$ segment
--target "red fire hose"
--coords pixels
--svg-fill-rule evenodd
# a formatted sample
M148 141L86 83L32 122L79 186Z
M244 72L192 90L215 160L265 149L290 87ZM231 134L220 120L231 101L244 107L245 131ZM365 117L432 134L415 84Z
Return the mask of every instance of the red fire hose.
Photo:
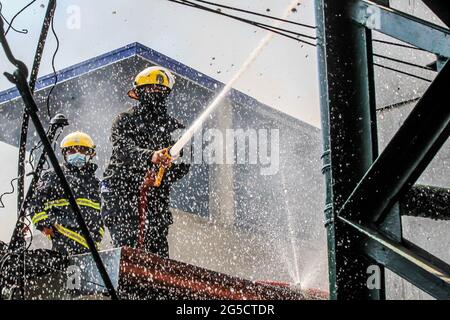
M154 186L155 179L156 175L154 169L148 170L140 187L139 205L138 209L139 219L139 227L138 242L137 246L139 249L143 249L146 228L145 223L146 225L146 213L148 204L148 200L147 193L150 187Z
M160 165L159 167L153 167L149 170L148 170L140 187L139 205L138 209L139 219L139 229L138 242L137 246L140 250L144 248L144 242L146 227L145 225L146 221L146 213L148 204L147 193L150 187L160 187L165 173L166 168L170 167L170 164L167 166ZM169 148L165 148L163 154L166 158L172 160L172 158L169 153Z

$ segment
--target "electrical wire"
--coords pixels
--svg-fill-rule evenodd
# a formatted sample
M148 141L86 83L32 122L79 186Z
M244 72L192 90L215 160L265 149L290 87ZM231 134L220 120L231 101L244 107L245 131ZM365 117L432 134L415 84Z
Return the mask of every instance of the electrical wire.
M31 174L35 174L35 168L33 163L35 159L34 153L40 148L43 146L42 142L41 140L38 144L34 145L30 151L28 161L32 169ZM3 197L7 195L14 194L15 190L14 184L14 181L18 180L18 177L14 177L16 178L11 179L10 183L12 191L7 191L1 194L0 197L0 209L6 208L3 201ZM58 134L55 139L54 150L56 147L56 142L59 138L63 131L62 129ZM47 159L46 158L47 169L51 168L50 167L50 166ZM48 135L48 131L47 129L47 133ZM45 168L42 169L46 170Z
M394 58L378 54L374 53L373 52L373 56L380 58L381 58L392 61L410 66L419 68L430 71L436 71L432 68L427 66L424 66L401 60Z
M260 28L271 31L268 28L275 30L277 30L272 32L282 35L284 35L295 40L298 39L284 34L283 32L294 34L300 36L310 37L310 36L299 33L292 31L276 27L255 21L232 15L207 7L185 0L168 0L172 2L187 6L202 10L213 13L231 18Z
M215 6L239 12L241 12L253 15L271 19L287 23L304 27L312 29L316 29L316 27L314 26L309 25L292 21L272 16L258 13L256 12L242 9L221 4L211 2L202 0L192 0L197 2Z
M0 18L2 18L8 26L12 28L10 29L16 32L22 34L27 34L28 32L28 30L26 29L19 30L12 26L11 24L2 13L3 4L0 1Z
M0 209L6 208L3 201L3 198L4 196L14 194L15 190L14 184L12 184L20 178L18 177L16 177L10 180L11 190L12 191L7 191L2 193L0 196ZM31 148L28 161L32 169L32 172L30 173L34 173L35 170L33 162L34 160L34 152L41 147L42 147L42 142L41 142Z
M314 46L316 45L288 35L285 32L316 40L316 38L303 34L271 26L257 22L224 13L207 7L201 6L190 1L184 0L168 0L168 1L192 7L198 9L214 13L228 17L266 30L271 31L289 38ZM385 56L378 54L374 54L375 57L382 58L403 64L416 67L430 71L434 70L429 67L419 65L409 62ZM431 80L418 76L408 72L396 69L376 63L373 65L383 68L428 82L432 82ZM422 51L427 51L422 49L398 43L375 39L372 41L412 49L416 49ZM245 10L222 5L202 0L192 0L199 2L233 10L248 13L252 13ZM271 17L270 15L265 17Z
M432 80L415 75L404 71L393 68L383 65L376 63L372 64L375 66L389 70L402 74L415 78L421 80L431 83L432 81Z
M28 30L24 29L23 28L22 32L18 31L13 25L15 19L23 12L29 7L37 1L33 0L15 14L12 18L10 22L8 22L6 18L2 15L1 16L2 19L8 24L8 28L4 32L3 36L6 42L6 36L10 30L21 33L28 33ZM20 173L17 179L18 180L19 188L19 193L21 189L20 185L21 186L23 186L23 181L19 179L23 179L24 175L20 171L20 162L19 164L19 173ZM4 205L1 199L5 194L0 195L0 208L4 208ZM12 190L13 193L15 189L12 184L13 180L12 179L11 183L13 191ZM1 4L0 11L3 7L3 4L0 3ZM19 150L19 155L21 154L22 150ZM24 128L22 128L23 132Z
M373 43L374 42L396 46L404 48L412 49L429 53L430 52L424 49L412 46L399 43L388 41L376 39L373 39Z
M0 197L0 209L1 209L5 208L4 201L3 203L3 198L4 196L14 194L15 190L15 188L13 183L19 179L19 177L16 177L10 180L11 189L12 189L11 191L7 191L1 194Z
M303 37L311 39L316 40L316 38L311 36L296 32L269 25L251 20L236 16L221 12L208 7L202 6L186 0L169 0L169 1L196 8L202 10L217 14L224 16L246 23L266 30L271 31L280 35L283 35L294 40L300 41L298 40L300 39L284 34L284 32L294 34L299 37ZM315 46L315 45L308 42L305 43ZM300 42L304 42L302 39Z
M167 0L167 1L187 6L209 12L228 17L235 20L269 31L270 31L276 34L281 35L304 44L316 47L316 44L297 38L298 37L307 37L311 38L311 36L272 26L258 22L232 15L221 12L208 7L202 6L198 4L185 0ZM297 37L292 36L285 33L296 33Z
M276 30L283 32L292 34L298 36L298 37L302 37L313 40L317 40L317 37L307 35L293 31L277 27L262 23L258 22L256 22L258 26L262 26Z
M221 15L255 26L259 27L266 30L271 31L289 38L308 44L312 46L316 46L316 45L285 34L284 32L296 34L298 36L308 37L312 38L309 36L284 29L274 27L257 22L224 13L207 7L201 6L190 1L184 0L168 0L168 1L192 7L198 9L214 13ZM418 79L428 82L432 82L431 80L412 74L411 73L393 68L376 63L373 65L383 68ZM379 58L382 58L400 63L407 65L425 69L429 71L433 71L433 69L428 67L419 65L393 58L377 54L373 55ZM422 49L397 43L381 40L374 39L373 41L391 45L398 46L406 48L415 49L422 51L427 51ZM238 9L233 7L229 7L213 3L208 1L198 0L192 0L199 2L217 6L220 7L226 7L229 9L244 12L244 10ZM316 38L312 39L316 40Z
M42 147L42 142L40 141L39 143L32 147L32 149L30 150L28 162L30 165L32 169L32 173L34 173L35 169L35 168L33 163L35 159L34 152L38 150L38 149Z
M38 143L33 146L30 150L28 159L28 163L32 169L30 173L26 175L35 174L35 171L34 162L36 158L35 156L35 152L39 149L42 148L43 144L42 141L39 141ZM60 132L56 139L58 139L60 135L63 132ZM49 129L48 128L46 133L48 136L49 130ZM46 162L48 165L47 159ZM54 148L55 150L55 147Z
M11 20L8 24L8 26L7 30L6 30L4 35L6 36L8 34L9 30L13 28L13 23L16 18L24 11L38 0L33 0L29 3L15 14ZM28 32L27 30L26 34Z
M58 77L55 66L55 62L56 56L59 50L60 44L59 38L55 30L54 25L54 17L53 15L51 22L51 29L56 41L56 47L52 57L52 62L51 60L53 75L54 73L54 82L47 96L46 102L47 114L49 118L50 120L51 118L50 105L50 101L51 95L53 92L58 82Z
M199 5L190 1L184 0L167 0L174 3L175 3L218 14L258 27L286 37L315 47L317 45L291 36L285 33L295 34L300 37L305 37L311 39L316 40L317 38L292 31L272 26L258 22L227 14L211 8ZM255 12L215 3L203 0L191 0L197 2L211 5L232 10L265 17L267 18L271 18L285 22L289 22L289 20L280 19L275 17L259 14ZM405 75L427 82L432 82L432 80L404 71L400 70L377 63L374 63L375 66L399 73ZM432 68L393 58L375 53L374 56L406 65L424 69L430 71L434 71ZM427 52L427 50L403 44L383 40L373 39L373 42L381 43L411 49ZM315 28L317 27L309 26L311 28Z

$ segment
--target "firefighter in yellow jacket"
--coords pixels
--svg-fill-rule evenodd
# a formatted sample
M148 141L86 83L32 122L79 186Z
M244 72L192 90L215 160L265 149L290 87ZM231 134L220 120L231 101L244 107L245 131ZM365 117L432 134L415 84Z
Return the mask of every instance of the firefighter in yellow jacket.
M86 240L82 233L74 214L65 195L58 178L54 171L44 173L35 191L32 202L32 221L41 232L51 239L54 250L69 255L89 252ZM61 150L64 157L63 171L72 189L92 238L98 245L101 241L104 233L104 227L100 212L100 186L95 174L98 166L91 161L95 154L95 144L89 135L81 132L73 132L65 137L61 143Z

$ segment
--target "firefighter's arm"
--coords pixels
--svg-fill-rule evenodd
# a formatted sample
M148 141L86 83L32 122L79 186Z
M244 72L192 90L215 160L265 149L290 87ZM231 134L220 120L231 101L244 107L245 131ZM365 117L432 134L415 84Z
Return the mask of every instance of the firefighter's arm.
M51 174L44 174L41 178L34 190L30 208L29 208L32 221L36 228L42 232L47 235L51 235L53 226L55 222L50 208L49 203L52 198L54 191L55 182Z
M141 167L145 168L151 166L151 161L154 151L149 149L142 148L136 145L135 138L133 137L134 131L125 115L119 115L114 122L112 129L111 141L114 149L117 153L119 159L126 163L137 163Z

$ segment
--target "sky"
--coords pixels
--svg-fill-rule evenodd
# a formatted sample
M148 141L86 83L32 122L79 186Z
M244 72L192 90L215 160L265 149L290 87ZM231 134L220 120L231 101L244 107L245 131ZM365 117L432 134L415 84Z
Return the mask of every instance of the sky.
M221 16L162 0L80 0L76 1L58 0L55 18L55 29L60 41L60 48L55 61L56 70L64 68L118 48L133 42L139 42L178 61L225 83L230 80L265 35L267 31ZM276 109L315 126L320 126L316 48L276 35L258 57L240 80L233 87ZM15 20L14 26L19 29L29 29L27 35L9 31L8 38L15 55L31 67L46 7L48 1L38 0ZM293 0L253 0L249 1L221 0L219 3L274 16L281 17ZM313 0L298 0L297 11L291 13L288 20L315 25ZM51 59L56 43L52 34L49 34L39 74L44 75L51 73ZM30 0L2 0L3 8L2 12L8 20ZM314 36L314 30L283 23L279 26ZM0 70L14 70L1 52L0 57ZM244 17L254 19L269 24L275 24L274 20L249 16L244 14L225 11ZM0 90L10 88L11 84L0 75Z
M55 67L59 70L134 42L139 42L182 63L225 83L230 80L265 36L267 31L218 15L162 0L58 0L55 18L55 29L60 41L60 48L55 60ZM234 84L235 88L278 110L320 128L320 118L316 48L281 36L275 35L239 81ZM377 105L381 107L420 97L430 83L380 68L375 67L375 77ZM38 0L15 20L14 25L17 29L29 29L27 35L9 31L8 39L15 54L31 67L48 0ZM219 0L215 2L278 17L283 15L293 0ZM374 52L421 65L425 65L435 60L434 55L407 49L374 43ZM441 25L440 21L418 0L390 0L391 7ZM292 12L287 19L315 26L314 0L299 0L296 12ZM39 75L46 75L52 72L51 61L56 42L51 33L48 38ZM374 62L432 79L436 75L431 72L407 66L376 57ZM2 13L8 20L31 0L0 0L3 5ZM282 23L280 27L314 36L314 30ZM275 20L256 17L227 10L222 11L273 25ZM13 71L12 67L0 49L0 70ZM0 74L0 90L10 88L11 84ZM375 32L374 39L394 40Z

